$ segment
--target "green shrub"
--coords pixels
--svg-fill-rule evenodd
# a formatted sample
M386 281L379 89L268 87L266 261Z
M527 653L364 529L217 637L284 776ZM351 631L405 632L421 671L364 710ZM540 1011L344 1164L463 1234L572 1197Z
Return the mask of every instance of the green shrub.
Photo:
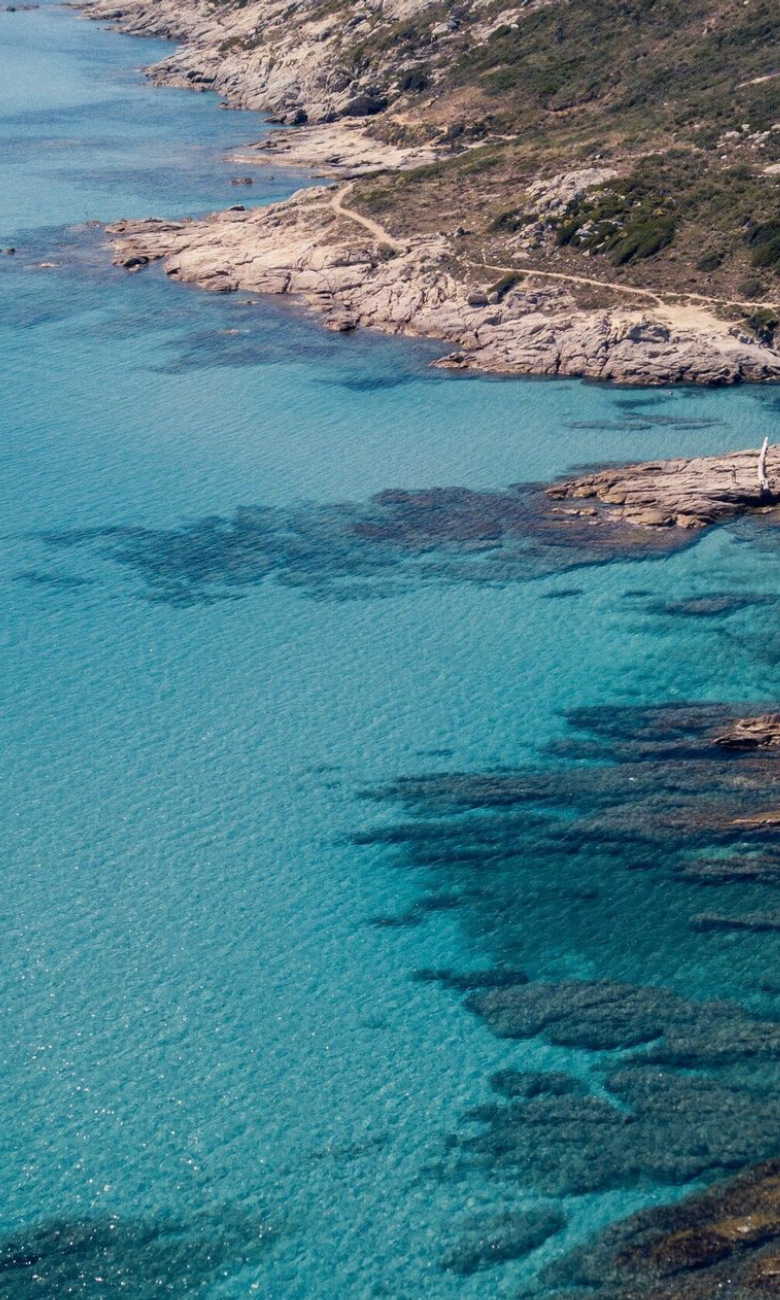
M776 219L760 222L750 221L745 234L745 243L752 249L751 262L755 268L780 269L780 220Z
M761 341L768 345L772 344L777 329L780 324L780 317L774 310L767 308L760 308L745 318L745 323Z
M766 291L762 282L756 279L752 278L742 282L738 287L738 293L743 300L754 300L763 298Z
M653 256L672 243L675 232L675 223L673 218L668 216L633 223L617 238L612 247L611 259L615 265L623 265Z
M536 220L535 216L526 214L520 209L508 209L497 215L491 222L489 227L490 231L512 233L524 228Z
M696 268L701 271L706 272L713 271L720 267L724 259L725 254L721 251L713 251L706 253L696 264Z
M430 74L428 69L421 65L409 70L401 79L399 83L402 92L420 92L426 89L430 82Z
M512 288L521 281L523 277L519 274L515 273L507 273L498 280L489 290L489 294L497 293L500 302Z

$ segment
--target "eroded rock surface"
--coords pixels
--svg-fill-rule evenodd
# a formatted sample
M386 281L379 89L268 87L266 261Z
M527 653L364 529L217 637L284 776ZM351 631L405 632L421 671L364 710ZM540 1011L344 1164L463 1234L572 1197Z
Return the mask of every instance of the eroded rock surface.
M594 518L607 523L623 522L648 528L669 527L696 529L727 521L746 511L773 507L780 499L780 446L771 446L767 455L768 490L762 487L758 474L759 449L742 451L721 456L655 461L616 467L554 485L547 489L549 496L557 500L594 501L608 509ZM773 725L780 741L780 719L775 719Z
M471 281L457 274L452 243L445 235L423 235L406 244L375 231L334 209L332 191L321 188L301 191L283 203L246 211L230 209L199 220L118 222L108 228L117 263L130 271L162 258L168 276L209 290L298 295L320 314L331 329L371 327L388 332L439 338L455 349L438 364L464 369L551 375L574 375L640 385L679 382L722 384L780 378L780 357L767 345L738 338L714 317L688 324L655 317L653 310L622 308L580 310L563 283L512 287L498 302L488 290L496 274L475 268Z
M588 1295L620 1300L713 1300L717 1295L736 1300L754 1300L780 1294L780 1160L768 1161L679 1203L644 1211L607 1230L596 1239L547 1272L548 1295L556 1286L570 1289L555 1291L556 1297Z
M717 737L715 743L727 749L744 750L772 747L780 745L780 713L770 713L737 719L731 728L723 734Z

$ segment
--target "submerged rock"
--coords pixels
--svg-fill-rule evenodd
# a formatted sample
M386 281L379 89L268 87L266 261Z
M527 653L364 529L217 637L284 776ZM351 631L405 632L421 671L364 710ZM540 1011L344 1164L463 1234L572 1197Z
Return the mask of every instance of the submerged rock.
M780 1061L780 1024L753 1019L739 1004L715 1001L697 1002L665 989L624 984L610 981L572 981L555 984L532 983L525 986L484 990L470 993L466 1005L482 1017L498 1037L525 1039L540 1035L553 1044L596 1051L632 1048L653 1044L643 1057L659 1063L696 1066L720 1064L749 1057ZM780 928L780 917L774 917L763 928Z
M723 617L761 603L772 603L774 598L755 595L734 593L715 593L705 596L690 597L675 601L657 602L647 606L647 613L677 617L694 618L716 618Z
M690 923L693 928L701 931L730 930L744 930L757 932L780 931L780 913L767 913L756 912L742 915L725 915L717 913L700 913L691 918Z
M566 1219L561 1210L554 1207L538 1207L522 1211L471 1219L464 1226L464 1240L442 1260L442 1268L464 1276L515 1259L523 1257L566 1226Z
M780 1293L780 1161L772 1160L749 1169L737 1177L677 1203L640 1212L600 1234L593 1243L584 1246L547 1270L544 1280L545 1293L575 1297L585 1287L589 1296L616 1300L710 1300L719 1295L734 1300L757 1300Z
M584 1095L587 1091L587 1087L582 1081L561 1071L537 1072L506 1069L495 1073L490 1078L491 1088L506 1098L529 1098L544 1094L556 1096Z
M414 978L420 982L437 982L448 988L461 992L466 992L481 989L512 987L528 984L529 978L525 971L511 968L495 967L487 970L462 973L444 969L424 969L416 972Z
M738 1170L764 1156L776 1140L780 1118L780 1103L772 1088L749 1087L740 1082L637 1065L606 1074L604 1096L568 1091L546 1091L514 1094L508 1101L478 1106L467 1113L466 1120L483 1128L474 1137L463 1132L451 1140L451 1148L483 1169L515 1175L523 1186L551 1195L576 1195L622 1187L681 1184Z
M756 882L764 884L780 886L780 857L764 854L760 855L731 856L720 858L707 858L686 863L677 872L678 878L697 884L713 886L746 882Z
M0 1295L9 1300L58 1300L65 1297L89 1297L99 1300L121 1296L125 1300L148 1300L153 1295L205 1294L225 1276L262 1263L263 1256L279 1234L270 1225L248 1215L237 1205L221 1204L184 1221L168 1216L137 1218L106 1214L90 1217L41 1220L0 1239Z

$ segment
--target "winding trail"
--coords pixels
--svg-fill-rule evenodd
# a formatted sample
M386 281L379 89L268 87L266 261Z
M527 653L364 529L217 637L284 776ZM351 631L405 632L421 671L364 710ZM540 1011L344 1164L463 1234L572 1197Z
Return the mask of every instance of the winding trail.
M777 310L779 303L775 301L728 300L692 292L668 290L663 293L641 288L568 273L550 271L534 266L502 265L470 260L469 265L490 271L531 277L536 276L559 281L582 284L650 300L658 307L671 310L678 306L689 305L733 307L753 311L759 308ZM389 231L378 222L347 206L343 200L353 190L352 182L339 187L330 200L330 206L336 214L365 228L380 242L397 249L409 247L391 235ZM678 300L673 303L667 299Z
M384 243L396 249L403 247L382 225L370 218L364 216L343 204L342 199L352 191L352 183L343 186L333 195L330 201L330 206L335 213L362 226L370 232L380 243Z
M472 262L469 264L489 270L528 276L538 276L598 287L619 293L627 293L653 300L657 305L663 307L671 305L666 302L666 298L681 299L688 303L743 308L754 310L758 308L778 309L778 301L730 300L704 295L695 292L667 290L662 293L650 290L567 273L554 272L535 267L507 266L478 262Z

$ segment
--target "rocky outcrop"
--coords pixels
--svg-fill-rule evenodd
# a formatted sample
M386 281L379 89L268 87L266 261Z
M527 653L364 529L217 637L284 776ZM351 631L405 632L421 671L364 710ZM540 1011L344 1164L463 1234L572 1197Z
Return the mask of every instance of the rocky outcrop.
M301 207L295 203L266 214L216 217L187 226L185 258L177 232L153 254L141 249L128 269L140 269L143 257L167 256L170 272L212 289L300 293L323 311L333 329L365 327L439 337L451 347L442 367L526 374L579 376L628 384L723 384L780 380L780 351L774 347L773 303L733 301L736 285L714 288L671 265L667 279L642 278L632 287L604 256L601 279L556 238L557 223L592 190L637 165L634 155L604 159L598 144L572 158L569 139L537 175L527 160L515 162L504 151L528 129L508 130L504 101L487 93L483 74L470 81L469 58L482 46L512 31L554 0L527 0L523 5L464 0L447 10L429 0L352 0L345 6L313 0L294 7L278 0L76 0L87 15L128 32L169 38L179 44L148 71L155 83L217 92L225 107L258 109L292 130L272 133L234 157L236 164L301 166L320 175L352 178L391 172L376 184L400 226L427 232L409 235L406 252L390 266L354 229L332 226L325 202L308 206L309 230L300 232ZM410 215L394 174L446 159L457 162L443 188L451 197L436 206L449 230L434 232L424 190L429 176L416 177L419 209ZM502 264L531 250L543 252L535 272ZM701 285L700 295L657 291L652 286ZM484 155L472 169L461 155L480 146ZM752 320L749 327L733 324L739 316ZM270 260L276 273L261 273Z
M432 163L441 155L441 150L433 145L403 146L380 140L368 134L360 122L341 120L336 122L277 130L269 133L248 149L232 156L231 160L239 164L294 167L304 169L315 176L349 178L365 177L383 171L400 171Z
M684 382L708 384L780 378L780 356L765 345L744 343L713 317L698 320L696 328L663 320L659 314L628 309L578 310L567 288L514 285L499 302L489 275L475 267L470 284L456 273L452 247L446 236L430 235L405 244L386 235L373 222L337 208L329 189L301 190L286 202L253 210L229 209L200 220L120 222L108 228L118 264L135 271L152 259L163 259L168 276L211 290L300 295L334 328L374 327L389 332L440 338L455 349L438 364L506 373L569 375L637 384Z
M740 1300L776 1296L780 1290L780 1161L772 1160L742 1172L738 1177L691 1196L680 1203L645 1210L612 1227L547 1271L547 1294L557 1297L585 1295L613 1300L712 1300L716 1295Z
M155 83L218 92L230 107L258 109L294 126L306 122L330 122L342 116L367 119L382 111L402 91L404 80L420 64L420 52L406 50L393 40L383 42L380 35L394 25L431 6L428 0L357 0L346 12L335 6L309 4L292 9L286 0L244 0L239 5L215 4L202 0L87 0L80 5L89 17L106 21L122 32L167 38L181 44L148 70ZM444 55L457 27L432 23L426 33L426 63L440 53ZM360 49L368 43L372 55L360 58Z
M650 528L675 526L684 529L696 529L728 521L744 511L771 509L780 501L780 445L768 449L767 466L769 490L762 486L758 476L759 450L747 450L720 456L655 461L609 469L549 487L547 495L560 500L593 500L606 509L596 512L595 522L622 523ZM778 719L746 719L742 747L747 747L751 737L764 734L768 726L780 727ZM718 743L727 744L729 739L725 737ZM765 738L756 743L769 743Z
M771 747L780 745L780 713L770 713L761 715L737 719L728 731L716 737L715 743L724 748L738 750L748 750Z

